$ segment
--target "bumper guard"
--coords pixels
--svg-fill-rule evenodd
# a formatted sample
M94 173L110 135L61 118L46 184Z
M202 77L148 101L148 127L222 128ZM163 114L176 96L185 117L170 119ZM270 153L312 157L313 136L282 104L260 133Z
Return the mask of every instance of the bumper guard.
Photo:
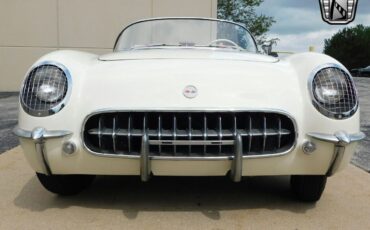
M367 136L362 132L361 132L354 134L348 134L347 132L343 131L339 131L335 133L333 134L335 135L330 134L316 133L308 133L307 135L313 138L321 141L333 143L334 145L334 152L333 157L331 161L331 163L327 171L326 176L332 176L337 170L344 155L345 150L346 146L354 142L357 142L362 140Z
M46 174L48 175L52 175L52 171L51 171L45 150L45 139L61 138L72 134L72 132L68 131L61 130L49 131L43 128L38 127L34 129L31 131L24 130L20 128L18 126L14 128L13 133L20 138L31 139L35 144L35 148L37 153L41 156L45 170Z

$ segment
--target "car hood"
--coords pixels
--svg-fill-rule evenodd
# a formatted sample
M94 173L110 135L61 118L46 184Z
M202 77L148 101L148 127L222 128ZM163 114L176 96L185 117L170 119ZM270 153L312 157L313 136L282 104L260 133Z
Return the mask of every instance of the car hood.
M82 104L87 108L83 111L91 112L103 109L128 109L132 110L141 109L189 109L220 108L224 109L241 108L252 108L256 109L277 108L287 111L293 111L300 108L301 100L300 88L296 73L289 63L282 61L275 63L224 60L174 59L159 59L143 60L114 61L101 61L95 65L89 67L85 73L86 77L80 77L74 86L75 91L81 96ZM183 94L184 87L192 85L198 89L198 95L192 99L186 98ZM285 103L293 98L295 99L290 103Z
M270 56L259 54L244 52L227 51L218 49L202 48L157 48L153 49L146 49L129 51L117 52L103 55L99 57L99 60L104 61L136 60L161 59L200 59L223 60L247 61L254 62L261 62L272 63L280 61L278 59Z

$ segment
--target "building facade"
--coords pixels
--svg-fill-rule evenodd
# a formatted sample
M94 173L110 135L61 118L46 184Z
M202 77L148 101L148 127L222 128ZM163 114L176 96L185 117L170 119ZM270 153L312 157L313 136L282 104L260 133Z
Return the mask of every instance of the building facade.
M0 0L0 92L19 91L20 85L28 68L41 56L52 51L63 49L69 49L85 51L100 54L111 52L116 38L122 29L133 21L152 17L183 16L217 17L217 0L91 0Z

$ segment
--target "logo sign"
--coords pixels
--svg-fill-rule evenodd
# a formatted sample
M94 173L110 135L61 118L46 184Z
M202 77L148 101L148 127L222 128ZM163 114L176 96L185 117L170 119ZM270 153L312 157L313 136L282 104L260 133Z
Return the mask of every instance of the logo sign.
M187 98L191 99L196 97L198 93L198 91L196 87L191 85L189 85L185 87L183 91L183 95Z
M321 9L322 17L324 21L330 24L347 24L353 21L355 18L358 0L319 0Z

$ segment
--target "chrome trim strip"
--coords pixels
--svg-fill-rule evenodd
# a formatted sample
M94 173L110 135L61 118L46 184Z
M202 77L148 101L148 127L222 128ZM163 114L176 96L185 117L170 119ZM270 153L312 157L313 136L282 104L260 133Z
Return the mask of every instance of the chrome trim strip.
M149 140L149 144L152 145L190 145L188 146L197 145L234 145L234 140L223 140L219 141L219 140L212 141L194 140L173 140L175 141L169 140Z
M222 156L212 157L208 156L202 157L197 156L191 157L184 157L180 156L176 157L162 156L150 156L150 159L153 160L159 160L178 161L215 161L232 160L233 158L233 156Z
M263 109L234 108L228 108L224 109L216 108L206 108L202 109L196 108L181 108L177 110L172 108L158 108L154 109L136 108L130 109L100 109L93 112L86 116L82 124L80 135L83 145L83 147L85 150L93 155L100 157L119 158L134 159L138 159L141 157L136 155L118 154L109 154L96 152L89 149L84 141L84 130L87 120L91 117L97 114L104 113L132 112L252 112L256 112L275 113L283 115L288 117L292 122L294 127L295 133L295 141L290 149L280 153L243 156L243 159L255 159L275 157L281 157L290 153L296 148L298 140L299 135L298 127L296 121L291 114L283 110L263 108ZM207 157L184 157L150 156L150 160L171 160L175 161L180 160L202 160L207 161L212 160L231 160L234 158L231 156Z
M70 72L67 67L62 64L58 62L52 61L45 61L35 64L29 69L24 78L20 92L21 92L19 97L21 106L24 111L25 112L31 116L40 117L50 116L57 113L63 109L66 105L72 93L72 77ZM64 98L60 103L46 111L34 110L27 108L24 104L22 100L22 94L25 90L26 83L30 73L36 68L37 68L44 65L52 65L57 67L61 69L64 73L67 79L67 90L66 94Z
M326 64L320 65L314 69L312 71L309 76L308 81L308 88L311 99L312 104L315 108L318 111L325 116L332 119L341 120L347 119L353 116L357 111L359 107L358 91L353 80L353 78L349 71L343 66L338 64L332 63L328 63ZM320 104L316 99L314 95L313 88L313 83L314 79L318 72L326 68L337 68L345 72L349 77L349 79L352 84L357 98L356 99L356 104L353 109L345 113L339 114L343 116L340 118L336 117L334 113L328 111L320 105Z
M14 133L17 137L21 138L25 138L29 139L32 138L32 132L30 131L25 130L21 129L17 126L13 129L13 135Z
M247 136L259 137L278 136L282 136L289 135L292 133L288 130L282 128L280 132L276 129L267 129L263 130L255 129L252 130L240 129L231 130L209 129L208 137L215 137L219 138L220 134L223 137L234 137L236 131L239 132L242 137ZM115 136L126 136L141 137L145 133L141 130L133 130L131 134L128 129L121 129L105 128L100 131L99 132L99 128L94 128L89 130L88 129L88 134L98 136L100 135L105 136L112 136L114 132ZM161 137L174 137L174 132L169 130L165 130L161 135ZM189 132L176 132L176 137L189 137ZM149 138L153 136L158 137L158 132L152 129L148 131ZM192 133L191 136L200 138L203 137L202 131L196 133Z
M45 139L61 138L72 134L72 132L71 131L61 130L46 130L42 128L36 127L33 131L29 131L22 129L17 126L13 129L13 132L17 137L22 138L30 139L34 140L39 139L39 137L42 133L42 138ZM38 130L42 129L42 132ZM37 132L34 131L39 131Z
M345 150L346 146L352 143L357 142L362 140L367 136L362 132L361 132L353 134L348 134L347 132L343 131L339 131L333 134L313 133L309 133L307 134L308 136L318 140L327 142L335 144L334 145L334 151L332 159L326 174L326 176L332 176L337 170L344 155Z
M324 141L336 144L339 143L344 143L349 144L353 142L357 142L362 140L367 136L362 132L361 132L353 134L349 134L344 131L340 131L333 134L315 133L316 132L307 133L308 136L321 141Z

